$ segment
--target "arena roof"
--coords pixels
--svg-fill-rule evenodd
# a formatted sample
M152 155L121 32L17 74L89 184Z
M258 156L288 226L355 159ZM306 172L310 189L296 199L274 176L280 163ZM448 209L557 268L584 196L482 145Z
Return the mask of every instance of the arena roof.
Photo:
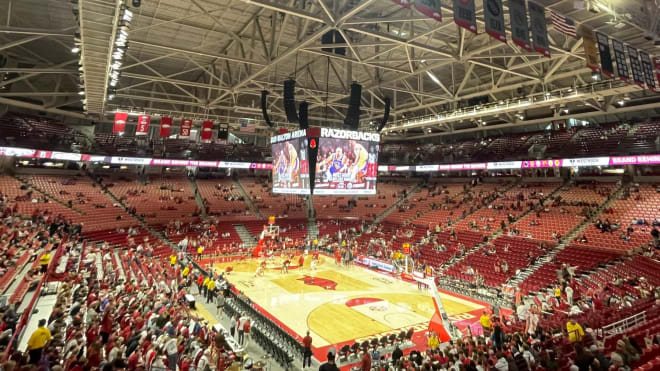
M482 1L476 1L479 33L473 34L455 26L451 1L442 1L443 21L438 22L388 0L189 0L142 0L139 8L129 7L134 12L128 35L129 48L125 54L115 95L110 99L108 92L112 48L121 19L119 0L10 0L0 3L0 13L7 16L0 30L1 50L9 61L0 71L8 76L0 85L0 102L95 120L107 120L118 109L229 122L237 128L240 118L254 118L264 130L260 108L260 90L270 90L269 112L278 126L285 126L286 115L282 106L282 81L293 76L297 81L296 99L310 102L310 125L342 125L353 80L363 85L361 127L366 130L383 116L384 96L392 99L391 117L384 136L390 139L414 139L476 131L514 128L569 117L608 121L624 119L630 114L656 115L660 104L658 95L619 81L593 81L584 61L582 39L570 37L554 29L547 14L551 58L522 50L511 42L506 11L508 43L499 42L484 32ZM636 14L616 12L618 0L601 2L612 6L576 9L574 0L544 0L538 2L576 21L653 54L660 51L654 45L659 7L632 0L625 3L646 6L648 18L641 19ZM408 122L414 118L454 111L471 99L485 96L494 107L441 119ZM346 56L322 51L321 35L335 28L345 39ZM550 91L552 99L541 98L521 107L520 100L534 95L545 98ZM81 50L81 57L70 51L77 45ZM73 10L79 13L79 25Z

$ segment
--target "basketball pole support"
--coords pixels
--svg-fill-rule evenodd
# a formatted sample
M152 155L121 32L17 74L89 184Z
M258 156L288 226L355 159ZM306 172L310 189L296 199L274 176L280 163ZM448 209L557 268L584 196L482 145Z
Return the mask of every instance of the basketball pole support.
M429 323L428 330L434 331L438 336L438 338L441 343L445 343L458 337L453 330L454 328L453 324L451 323L443 305L442 300L439 294L437 286L433 278L422 278L413 276L415 280L427 285L432 292L432 294L435 310L434 314Z

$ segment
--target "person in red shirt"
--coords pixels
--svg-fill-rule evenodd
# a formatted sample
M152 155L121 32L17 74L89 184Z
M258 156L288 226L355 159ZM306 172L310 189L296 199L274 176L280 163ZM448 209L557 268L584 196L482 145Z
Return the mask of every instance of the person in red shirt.
M305 256L301 255L298 260L298 264L300 268L302 268L304 263L304 257Z
M303 369L305 368L305 364L307 367L311 367L311 361L312 351L311 349L312 339L310 335L310 331L307 331L307 335L303 338L302 343L304 348L303 357Z
M361 371L370 371L371 369L371 356L368 350L369 349L364 349L364 352L361 361L361 365L360 367Z

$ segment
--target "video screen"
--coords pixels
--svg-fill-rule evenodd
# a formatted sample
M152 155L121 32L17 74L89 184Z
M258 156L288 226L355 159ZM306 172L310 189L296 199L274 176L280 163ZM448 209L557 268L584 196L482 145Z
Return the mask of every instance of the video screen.
M277 143L271 144L273 162L272 167L273 193L294 194L298 194L305 195L310 194L309 163L307 148L307 139L303 137Z
M352 135L336 135L344 138L332 138L322 135L319 144L316 167L314 195L340 195L345 194L368 195L376 194L376 186L378 162L379 141L373 140L363 140L349 139ZM371 138L379 138L377 134Z

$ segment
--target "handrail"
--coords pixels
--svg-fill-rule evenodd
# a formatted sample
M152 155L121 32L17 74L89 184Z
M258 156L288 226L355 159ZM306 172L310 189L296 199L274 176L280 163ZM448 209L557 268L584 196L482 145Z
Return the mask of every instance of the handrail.
M617 335L625 332L629 329L643 323L647 321L646 316L647 312L646 310L630 316L623 319L609 324L602 327L599 331L599 335L606 339Z
M12 337L6 347L5 351L0 358L3 362L7 361L15 342L17 342L30 319L32 313L35 305L41 293L41 290L54 270L57 265L55 263L63 254L64 250L63 246L67 239L63 239L60 243L54 255L56 259L52 259L46 273L39 282L31 300L24 310L18 323L17 322L16 330L12 335Z

